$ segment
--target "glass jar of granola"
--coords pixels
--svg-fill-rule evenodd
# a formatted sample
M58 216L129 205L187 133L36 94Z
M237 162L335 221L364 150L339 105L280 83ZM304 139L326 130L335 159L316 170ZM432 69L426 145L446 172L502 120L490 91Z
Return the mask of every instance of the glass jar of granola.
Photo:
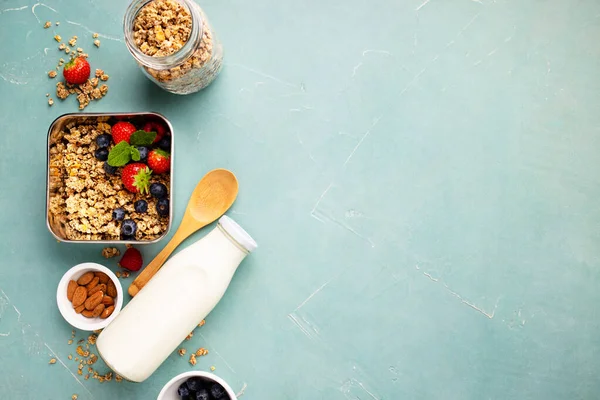
M133 0L126 12L124 20L124 29L126 45L131 53L147 76L164 90L177 94L187 94L196 92L208 86L218 75L222 67L223 49L201 8L192 0Z

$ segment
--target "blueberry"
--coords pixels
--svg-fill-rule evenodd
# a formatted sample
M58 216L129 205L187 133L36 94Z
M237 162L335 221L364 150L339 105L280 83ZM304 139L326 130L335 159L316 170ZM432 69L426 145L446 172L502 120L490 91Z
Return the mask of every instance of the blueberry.
M167 189L167 188L164 184L158 183L152 183L150 187L150 194L154 197L158 199L166 198L168 194Z
M144 200L139 200L134 203L134 208L136 212L140 213L144 213L146 212L148 207L148 203Z
M208 391L206 389L202 389L198 391L196 391L194 400L208 400L210 399Z
M182 397L187 396L189 396L190 392L190 391L185 381L184 383L180 385L177 391L178 395Z
M134 236L136 231L137 227L136 223L132 220L130 219L126 219L128 220L124 220L121 227L121 231L122 235L127 236Z
M106 134L102 134L96 137L96 143L99 148L106 148L110 145L111 141L111 135Z
M105 148L101 148L96 150L95 155L96 159L100 160L101 161L106 161L108 158L109 151Z
M106 173L110 175L115 175L117 172L117 167L110 166L106 161L103 166L103 168Z
M223 397L225 394L225 390L220 384L216 383L210 388L210 393L214 399L220 399L225 397Z
M157 213L161 216L168 216L169 212L169 200L167 199L161 199L157 201L156 208Z
M118 208L114 210L113 211L112 216L115 221L120 221L124 220L125 216L125 210L122 208Z
M138 146L140 147L136 147L140 154L140 162L144 162L147 161L147 157L149 152L148 148L143 146Z
M171 150L171 137L166 135L161 139L159 140L158 145L159 148L168 152L172 151Z
M188 388L193 391L197 391L203 389L203 381L199 378L195 377L191 377L193 378L190 378L186 381L187 383Z

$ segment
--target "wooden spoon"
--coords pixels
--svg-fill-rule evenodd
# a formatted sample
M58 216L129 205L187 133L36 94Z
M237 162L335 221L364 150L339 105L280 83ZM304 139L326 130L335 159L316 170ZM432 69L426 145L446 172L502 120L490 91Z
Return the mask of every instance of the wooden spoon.
M238 191L238 183L234 173L224 169L215 169L206 174L197 185L190 198L180 226L170 241L164 248L142 271L130 285L128 291L131 296L135 296L148 282L156 273L179 244L193 233L216 220L226 212L235 201Z

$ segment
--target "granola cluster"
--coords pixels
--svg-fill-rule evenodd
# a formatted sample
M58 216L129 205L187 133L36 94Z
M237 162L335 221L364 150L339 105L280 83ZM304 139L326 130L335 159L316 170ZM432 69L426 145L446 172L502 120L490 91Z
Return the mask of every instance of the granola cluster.
M183 5L173 0L153 0L140 10L133 23L133 33L134 43L143 54L154 57L163 57L172 55L182 49L190 38L193 24L193 17ZM211 28L202 12L198 6L202 27L202 36L200 42L183 63L163 69L158 69L144 66L145 71L169 91L185 93L197 90L206 86L212 82L220 71L222 64L222 50L220 46L215 44Z
M124 208L137 225L136 240L153 240L162 235L168 228L168 217L160 217L156 211L156 200L152 196L129 192L124 188L119 175L108 175L103 168L104 163L93 156L98 147L95 140L99 134L110 133L111 127L108 123L100 121L96 123L79 124L74 122L67 124L65 128L52 134L50 142L49 188L50 192L49 213L49 221L54 231L71 240L120 240L120 225L113 220L112 212L116 207ZM141 199L148 201L148 211L142 214L135 212L134 202ZM164 184L169 187L169 174L155 175L153 181Z
M108 75L104 74L104 71L97 69L94 78L88 79L86 83L79 85L73 85L63 82L58 82L56 86L57 87L56 92L57 97L64 100L71 94L75 94L79 103L79 109L84 109L91 101L100 99L106 95L108 91L108 87L105 83L99 86L100 81L105 81L109 79Z

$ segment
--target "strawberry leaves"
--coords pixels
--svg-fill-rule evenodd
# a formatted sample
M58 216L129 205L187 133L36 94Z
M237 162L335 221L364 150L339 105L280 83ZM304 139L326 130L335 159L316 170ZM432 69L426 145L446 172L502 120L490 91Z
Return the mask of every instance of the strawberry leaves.
M155 139L157 134L154 132L147 132L142 130L138 130L131 135L129 145L126 141L122 141L115 145L109 153L108 160L108 165L115 167L120 167L126 165L130 160L139 161L141 157L139 150L134 146L146 146L152 144Z

